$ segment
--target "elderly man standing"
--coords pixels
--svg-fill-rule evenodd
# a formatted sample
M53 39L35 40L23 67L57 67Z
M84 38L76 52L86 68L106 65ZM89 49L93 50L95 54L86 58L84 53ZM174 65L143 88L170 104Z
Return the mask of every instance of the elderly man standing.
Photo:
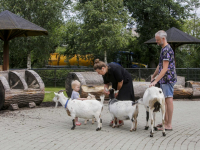
M156 69L151 79L152 82L149 87L154 86L158 82L160 83L160 87L163 91L165 98L165 106L166 110L165 117L165 130L172 130L172 125L173 105L173 100L174 86L177 81L177 77L175 67L174 52L170 45L167 42L167 34L165 31L161 30L155 34L156 43L160 46L162 47L159 60L159 64ZM158 124L158 130L162 130L162 124Z

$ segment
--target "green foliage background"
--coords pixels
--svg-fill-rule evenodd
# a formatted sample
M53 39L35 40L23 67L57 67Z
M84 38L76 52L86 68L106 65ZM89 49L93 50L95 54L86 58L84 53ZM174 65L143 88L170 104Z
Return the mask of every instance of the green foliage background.
M93 54L89 57L99 58L103 61L105 52L107 53L108 62L113 61L113 57L117 51L130 51L135 53L134 61L146 64L150 67L154 67L157 65L160 51L160 46L143 44L144 42L154 37L154 34L159 30L167 30L172 27L175 27L183 31L200 39L200 33L199 31L200 21L195 11L199 8L199 0L182 0L184 5L175 0L81 0L77 1L65 0L14 0L10 1L6 0L0 0L0 11L8 10L48 30L49 35L47 36L20 38L15 38L9 42L10 56L10 68L26 68L27 60L27 55L31 52L32 66L34 68L39 68L43 67L47 64L50 53L55 52L56 48L60 54L66 55L68 59L72 58L75 54L81 54L80 57L85 58L85 54ZM199 67L199 45L185 45L180 47L176 52L176 63L177 67ZM0 53L3 53L3 42L0 40ZM136 28L137 36L132 35L132 28ZM75 14L76 15L70 15L69 11Z

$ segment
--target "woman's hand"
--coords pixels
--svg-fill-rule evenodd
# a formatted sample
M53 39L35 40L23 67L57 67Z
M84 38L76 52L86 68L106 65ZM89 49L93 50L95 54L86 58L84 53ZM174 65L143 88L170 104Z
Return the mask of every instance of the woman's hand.
M104 93L107 95L111 94L110 93L108 89L106 88L104 88Z
M109 84L104 84L104 92L106 95L110 94L109 90L108 87L109 89Z
M118 93L119 92L115 93L115 98L117 98L118 94Z

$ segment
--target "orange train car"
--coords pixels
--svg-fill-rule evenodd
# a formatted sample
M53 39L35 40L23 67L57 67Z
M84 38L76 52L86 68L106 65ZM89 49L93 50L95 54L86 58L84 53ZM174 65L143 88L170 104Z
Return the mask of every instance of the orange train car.
M79 55L76 55L68 60L67 61L67 57L58 53L51 53L50 56L48 63L48 66L53 66L51 67L56 66L82 66L86 67L93 66L94 62L92 61L94 60L92 56L89 54L85 55L85 58L81 58L81 56ZM78 56L79 59L77 59L77 56Z

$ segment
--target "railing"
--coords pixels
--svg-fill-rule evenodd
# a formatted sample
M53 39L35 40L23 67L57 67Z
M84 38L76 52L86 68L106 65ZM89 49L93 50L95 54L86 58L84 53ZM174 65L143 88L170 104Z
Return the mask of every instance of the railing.
M62 86L63 88L65 85L65 83L66 77L69 72L81 72L90 71L94 71L93 68L36 68L38 69L33 69L31 70L35 70L40 76L45 84L46 87L51 86L58 87ZM126 68L127 72L128 70L132 76L133 80L138 81L146 81L150 80L150 75L153 74L156 68ZM183 76L185 77L185 81L191 80L196 81L200 81L200 68L176 68L177 75L179 76Z

